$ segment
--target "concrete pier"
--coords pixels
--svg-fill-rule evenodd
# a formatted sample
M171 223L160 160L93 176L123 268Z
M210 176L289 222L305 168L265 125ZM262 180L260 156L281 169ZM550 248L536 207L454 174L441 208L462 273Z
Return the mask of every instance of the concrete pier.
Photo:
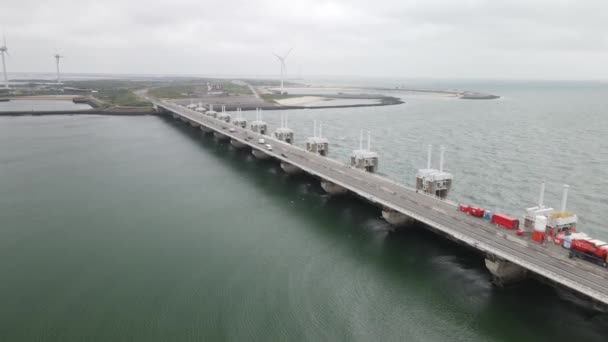
M238 149L246 148L249 146L245 144L234 139L230 139L230 142L232 146Z
M256 109L256 120L250 123L250 127L251 131L264 135L266 135L268 131L268 127L266 122L262 120L262 111L258 109Z
M214 131L206 126L202 125L201 124L199 128L205 133L210 133Z
M203 114L206 112L206 109L200 101L195 109L196 112Z
M195 128L199 128L200 126L201 125L197 122L192 120L189 122L191 126Z
M241 108L237 108L237 112L236 117L231 120L233 121L231 121L233 125L243 128L247 128L247 121L242 115L242 113Z
M416 175L416 189L419 191L436 196L443 199L447 197L450 191L453 180L453 175L443 170L445 148L441 147L440 158L440 165L438 170L431 167L432 146L430 144L428 148L427 165L426 169L419 169Z
M293 144L294 140L294 131L291 129L287 127L287 115L283 116L282 114L281 119L281 126L275 130L274 135L275 139L282 141L283 141L289 144Z
M371 135L368 131L368 140L367 149L363 149L362 142L363 137L363 133L361 130L359 149L353 151L350 158L350 165L358 169L364 170L368 172L374 173L378 171L379 158L377 153L371 151Z
M298 174L302 172L302 169L299 168L295 166L294 165L284 161L281 161L280 165L281 169L288 174Z
M321 181L321 186L325 192L326 192L331 195L340 195L345 194L349 191L347 189L330 181L324 180Z
M219 140L221 140L221 141L230 139L230 137L221 133L217 132L213 132L214 136L215 137Z
M269 159L272 157L261 150L253 149L252 150L252 154L258 159L265 160L265 159Z
M220 113L218 113L217 118L219 120L225 121L225 122L229 123L231 119L230 115L226 112L226 107L223 105Z
M390 224L396 227L400 227L410 225L416 221L414 219L406 215L386 207L384 207L382 211L382 217Z
M524 268L508 261L492 256L488 256L485 260L486 267L493 276L493 283L499 286L502 286L515 283L522 280L526 278L528 272Z
M327 156L329 152L329 144L328 139L322 137L322 124L319 125L319 131L317 135L317 130L316 119L313 123L314 127L313 128L313 137L309 137L306 142L306 151L323 156Z
M217 113L213 108L213 104L210 104L209 106L209 110L205 112L205 115L215 118L217 117Z

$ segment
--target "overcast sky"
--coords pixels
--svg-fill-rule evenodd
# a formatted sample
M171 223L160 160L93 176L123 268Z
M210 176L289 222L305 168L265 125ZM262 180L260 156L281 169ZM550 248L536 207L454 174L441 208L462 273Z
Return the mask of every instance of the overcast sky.
M214 75L271 75L279 73L279 65L272 52L282 53L294 46L287 61L289 74L296 76L327 75L397 77L545 79L608 79L608 0L346 0L342 1L300 0L174 0L170 1L84 0L75 1L3 0L0 6L0 31L4 32L11 57L7 62L9 71L34 72L54 71L54 49L67 56L62 67L66 72Z

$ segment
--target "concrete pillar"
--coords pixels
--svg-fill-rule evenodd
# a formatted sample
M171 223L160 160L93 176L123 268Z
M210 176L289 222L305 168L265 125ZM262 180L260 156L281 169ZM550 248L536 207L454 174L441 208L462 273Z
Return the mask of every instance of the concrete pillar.
M154 109L156 113L160 114L164 114L168 112L165 108L157 106L158 105L153 104L153 109Z
M280 164L280 166L283 170L285 172L288 174L297 174L302 172L302 169L298 168L298 167L286 162L282 161Z
M197 128L201 125L199 123L193 120L191 120L189 121L191 126L195 128Z
M230 139L229 136L227 136L218 132L214 132L214 136L219 140L226 140Z
M525 279L527 273L526 269L507 261L490 255L486 257L485 262L486 267L493 276L493 283L499 286L502 286L514 283Z
M409 225L413 224L415 220L408 216L393 210L389 208L383 208L382 216L387 222L393 226L398 227Z
M306 150L309 152L321 155L322 156L327 156L329 151L328 145L328 140L325 138L315 137L311 137L313 138L308 138L306 144Z
M290 144L293 144L294 138L294 134L293 130L286 128L277 128L274 133L275 139L283 141Z
M322 180L321 182L321 186L325 192L326 192L331 195L338 195L345 194L349 191L343 187L332 182L326 180Z
M200 126L201 131L203 131L205 133L211 133L212 131L213 130L203 125Z
M258 159L263 159L261 160L268 159L271 157L271 156L260 150L256 149L252 149L252 154Z
M231 139L230 142L232 146L238 149L240 149L248 147L249 146L237 140Z

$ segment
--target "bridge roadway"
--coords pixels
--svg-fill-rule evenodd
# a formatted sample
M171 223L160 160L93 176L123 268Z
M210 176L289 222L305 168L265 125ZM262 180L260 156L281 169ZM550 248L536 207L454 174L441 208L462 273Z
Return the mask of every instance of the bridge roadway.
M268 152L263 145L257 143L258 135L248 129L243 129L170 102L150 97L144 94L143 97L160 107L229 137L280 160L298 167L308 173L339 185L369 200L411 217L461 242L471 246L483 252L511 262L604 304L608 305L608 273L605 269L587 262L568 259L563 253L559 253L535 244L529 244L523 239L510 236L486 221L458 212L454 204L415 191L388 179L353 168L326 157L307 152L303 149L272 138L268 136L263 136L267 143L272 144L273 150ZM235 128L236 132L229 132L228 128ZM254 138L248 140L249 135Z

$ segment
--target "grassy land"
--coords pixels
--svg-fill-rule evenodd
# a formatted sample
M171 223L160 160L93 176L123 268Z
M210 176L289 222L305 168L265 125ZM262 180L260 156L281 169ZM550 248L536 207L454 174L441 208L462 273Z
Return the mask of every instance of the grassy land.
M195 82L187 82L190 84L183 84L182 82L163 86L151 89L149 92L152 96L163 98L170 98L175 99L202 96L207 95L207 82L215 84L222 84L225 92L230 95L250 95L252 94L249 87L233 83L231 80L221 79L199 79Z
M132 91L152 85L148 83L124 80L100 80L66 81L61 85L40 85L48 82L48 80L31 80L31 82L25 86L15 87L11 92L11 96L62 95L93 96L103 102L102 108L115 106L134 107L151 107L150 103L143 101L136 97ZM94 90L98 92L90 92Z
M150 107L152 104L146 101L139 99L132 91L122 88L120 89L110 89L101 91L94 96L105 102L107 102L115 106L134 107Z
M166 86L163 86L155 88L149 90L149 95L160 98L169 98L173 99L186 98L194 96L198 86L192 85L170 85Z
M224 83L224 91L228 92L229 94L244 95L252 95L252 93L249 87L236 84L231 82L226 82L228 83Z
M140 100L133 92L138 89L146 87L155 84L155 82L149 82L122 80L89 80L85 81L70 81L64 82L64 87L69 87L83 89L90 89L98 91L92 94L93 96L106 103L107 103L107 107L117 106L130 107L148 107L152 105L149 102ZM66 90L65 94L69 94L70 92Z
M127 107L150 107L150 103L140 100L133 92L139 89L149 88L151 96L175 99L202 96L207 94L207 82L223 85L224 91L230 95L252 95L251 91L247 85L234 83L229 79L195 78L163 78L161 79L143 79L139 80L117 79L107 79L72 81L65 81L62 87L80 89L80 91L67 89L63 90L58 86L42 86L38 84L48 82L48 80L32 80L31 84L22 88L13 95L76 95L85 96L90 95L106 103L104 107L122 106ZM279 81L271 80L247 80L251 84L273 86L279 85ZM97 91L93 93L82 91L87 89Z

